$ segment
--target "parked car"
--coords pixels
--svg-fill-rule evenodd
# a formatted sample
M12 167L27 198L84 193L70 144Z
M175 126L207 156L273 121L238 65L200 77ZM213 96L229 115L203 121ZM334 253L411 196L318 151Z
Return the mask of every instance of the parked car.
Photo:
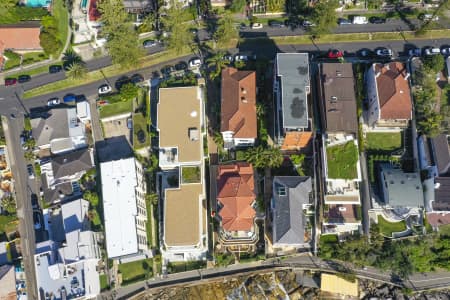
M145 40L143 43L143 47L146 48L150 48L156 46L156 42L153 40Z
M144 81L144 77L140 74L137 73L132 75L130 80L133 84L137 84Z
M198 68L200 67L202 63L200 59L201 58L195 57L190 60L189 61L189 68L192 69Z
M168 77L172 74L171 73L175 71L174 67L170 65L167 65L161 69L161 72L164 77Z
M33 218L34 228L37 230L41 229L42 225L42 221L40 213L36 211L34 211L33 214Z
M224 60L229 64L233 62L233 58L232 55L227 54L223 56L223 60Z
M369 18L369 22L372 24L381 24L386 23L386 19L380 17L374 16Z
M283 22L275 20L270 20L268 23L269 26L273 28L280 28L285 27L285 24Z
M17 84L17 79L15 78L6 78L5 81L5 86L12 86Z
M39 207L38 198L36 194L32 193L31 196L31 200L32 208L34 209L38 209Z
M61 71L62 71L62 66L60 65L51 65L49 68L49 73L57 73Z
M339 18L338 21L338 25L350 25L353 23L349 20L344 18Z
M24 151L28 150L28 146L26 144L26 139L22 134L20 137L20 142L21 146Z
M309 27L316 26L315 24L308 20L304 20L302 24L303 27Z
M383 48L385 47L376 49L376 55L380 57L392 57L393 53L391 49L387 48Z
M101 85L98 89L98 94L100 95L104 95L109 93L112 92L112 88L111 86L107 84L105 84Z
M285 21L285 26L289 27L293 29L298 28L296 27L300 27L301 23L300 20L296 19L289 19Z
M411 56L421 56L422 52L423 51L419 48L416 48L408 50L408 55Z
M450 54L450 47L444 47L442 48L441 49L441 54L445 56L449 56Z
M252 29L262 29L263 27L264 26L260 23L252 23L251 26Z
M361 25L368 24L368 21L366 17L364 16L354 16L352 22L354 24Z
M252 60L256 59L256 55L254 55L243 53L239 53L234 56L234 61L248 61L252 59Z
M60 99L56 97L52 98L47 101L47 106L50 107L55 106L60 104Z
M343 52L339 50L335 49L330 49L327 54L327 58L334 59L342 58L343 56Z
M120 91L121 87L126 84L131 83L130 78L127 76L121 76L120 79L119 77L115 83L115 85L116 89Z
M428 56L435 55L437 55L441 53L441 50L439 48L435 47L426 47L424 50L424 54Z
M369 49L365 48L361 49L357 52L357 54L358 56L366 58L369 57L373 56L373 51Z
M23 83L27 82L31 80L31 76L29 75L21 75L19 76L18 77L18 81L19 83Z
M182 61L179 62L174 66L176 71L180 71L187 70L188 68L188 64L186 62Z
M73 94L68 94L63 97L63 102L66 103L75 102L76 100L76 96Z
M421 14L417 17L421 20L424 21L439 21L439 17L436 15L433 16L433 14Z
M27 170L29 179L34 179L35 177L34 173L34 169L32 165L30 164L27 165Z

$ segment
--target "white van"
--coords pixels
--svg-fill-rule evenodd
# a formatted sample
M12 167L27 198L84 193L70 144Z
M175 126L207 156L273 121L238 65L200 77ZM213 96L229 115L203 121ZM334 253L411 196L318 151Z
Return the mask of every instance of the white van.
M354 16L352 22L354 24L362 25L364 24L368 24L368 20L367 19L365 16Z

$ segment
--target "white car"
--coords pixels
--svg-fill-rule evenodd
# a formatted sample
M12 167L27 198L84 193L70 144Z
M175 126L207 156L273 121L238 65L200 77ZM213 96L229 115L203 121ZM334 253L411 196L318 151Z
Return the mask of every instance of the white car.
M252 29L262 29L263 27L264 26L260 23L253 23L251 26Z
M304 20L302 24L303 27L311 27L316 26L315 24L310 21L306 20Z
M443 47L445 48L441 48L441 54L445 56L449 56L450 54L450 47Z
M98 94L101 95L107 94L111 92L112 90L111 86L107 85L109 84L103 84L105 85L101 85L98 89Z
M435 47L428 47L424 50L424 54L428 56L441 54L441 50L439 48Z
M424 21L439 21L439 17L436 15L435 14L434 18L432 14L424 14L426 15L422 15L424 16L422 17Z
M391 49L387 48L381 48L376 50L376 55L382 57L392 57L393 53Z
M56 97L54 98L52 98L47 101L47 106L52 107L50 106L55 106L60 104L60 99Z
M194 58L189 61L189 69L194 69L199 68L202 64L201 60L198 58Z
M365 16L354 16L352 22L354 24L362 25L367 24L368 24L368 20L367 19Z

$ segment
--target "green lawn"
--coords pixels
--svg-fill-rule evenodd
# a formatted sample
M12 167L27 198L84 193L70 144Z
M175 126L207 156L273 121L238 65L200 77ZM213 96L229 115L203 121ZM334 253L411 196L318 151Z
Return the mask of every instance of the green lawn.
M101 291L103 291L109 288L107 277L107 275L105 274L103 274L99 276Z
M132 108L132 100L127 100L129 101L123 101L112 104L106 105L99 107L100 113L100 118L104 118L129 112L131 112Z
M198 167L191 167L183 166L181 172L182 179L182 183L198 183L201 181L200 174L201 176L200 168Z
M52 10L53 8L53 16L56 18L58 30L58 37L61 41L62 47L58 52L58 56L62 51L66 42L68 33L69 25L68 12L66 8L64 6L64 0L54 0L53 3Z
M380 232L384 235L388 237L391 237L393 232L401 232L405 230L406 230L406 224L404 220L397 222L390 222L386 220L380 215L378 215L378 223L380 230Z
M169 274L174 273L200 269L206 268L206 262L202 261L190 261L188 262L169 262L167 269Z
M445 225L439 226L439 233L442 235L450 235L450 225L449 224Z
M25 53L23 56L23 65L27 65L41 61L50 58L43 52L32 52L28 53Z
M145 260L133 261L135 262L124 263L119 265L119 271L122 275L122 284L126 285L135 282L143 280L152 276L153 275L152 270L152 266L153 264L152 259L143 259Z
M368 150L381 151L393 151L402 147L402 132L394 132L384 133L376 132L372 132L366 134L367 148Z
M20 66L20 55L12 51L7 50L7 51L4 52L4 55L7 59L4 66L4 69L7 70Z
M351 141L344 144L327 147L327 155L328 177L335 179L353 179L357 177L357 172L358 150L356 145Z
M16 215L0 215L0 234L2 233L6 233L16 230L14 229L18 226L17 217Z
M133 117L133 148L135 149L139 149L141 148L150 146L150 138L148 132L147 124L147 120L146 119L142 113L135 113ZM138 138L138 133L142 135L142 132L145 139L142 144Z
M152 228L152 224L150 219L151 215L151 211L152 207L150 201L147 201L146 199L146 206L147 214L148 218L146 224L147 242L150 248L151 246L152 248L152 232L153 234Z

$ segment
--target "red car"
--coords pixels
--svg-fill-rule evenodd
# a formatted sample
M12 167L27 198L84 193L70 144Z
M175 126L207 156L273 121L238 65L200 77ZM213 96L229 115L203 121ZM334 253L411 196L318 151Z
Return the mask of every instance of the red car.
M5 86L11 86L16 84L17 83L17 79L15 78L6 78L5 81Z
M335 59L342 58L343 56L343 52L339 50L335 49L332 49L331 51L330 49L327 55L327 57L331 59Z

